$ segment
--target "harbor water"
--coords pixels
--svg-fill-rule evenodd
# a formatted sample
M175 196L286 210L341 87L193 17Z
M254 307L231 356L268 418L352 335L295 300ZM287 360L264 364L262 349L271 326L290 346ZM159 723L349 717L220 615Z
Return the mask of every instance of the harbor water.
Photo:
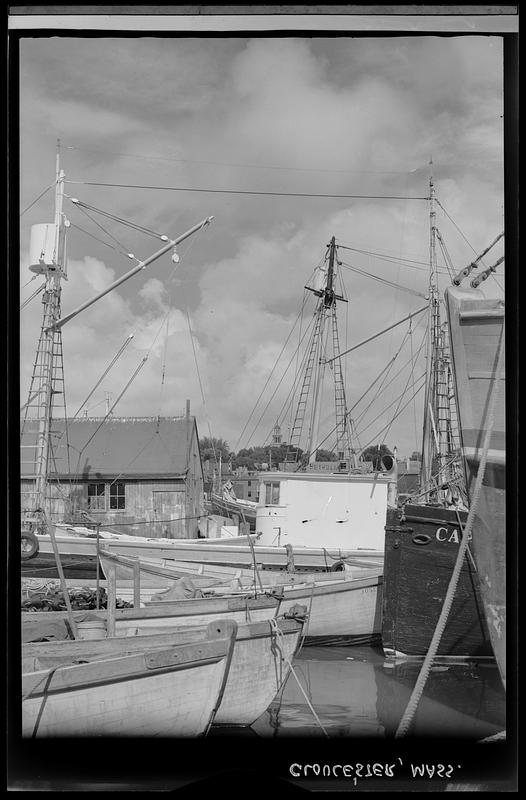
M394 736L405 711L421 668L422 661L391 661L385 658L381 647L304 647L293 661L293 669L278 697L250 729L238 734L262 737L374 737L389 738ZM506 700L497 667L494 663L480 662L439 664L432 667L411 724L410 735L463 738L476 741L501 733L506 727Z

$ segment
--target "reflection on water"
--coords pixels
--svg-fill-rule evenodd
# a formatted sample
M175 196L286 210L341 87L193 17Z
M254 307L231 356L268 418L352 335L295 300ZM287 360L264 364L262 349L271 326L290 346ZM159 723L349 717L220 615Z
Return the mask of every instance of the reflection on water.
M364 647L312 647L303 649L294 661L294 671L321 724L330 737L393 737L403 715L419 673L421 664L408 662L393 664L385 659L381 650ZM411 734L423 736L464 737L477 740L497 733L505 729L505 697L496 666L472 663L437 666L431 670L411 728ZM294 676L290 674L282 693L252 727L254 733L260 737L281 736L311 737L324 734Z

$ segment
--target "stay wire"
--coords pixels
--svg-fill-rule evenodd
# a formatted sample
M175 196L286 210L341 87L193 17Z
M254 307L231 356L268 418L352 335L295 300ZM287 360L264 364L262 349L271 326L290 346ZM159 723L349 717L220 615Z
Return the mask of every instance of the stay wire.
M56 181L54 181L45 189L19 214L20 218L24 214L38 202L52 187L56 185Z
M401 285L384 278L351 265L345 262L339 262L340 265L356 273L373 279L379 282L392 287L398 290L403 291L418 297L425 298L425 294Z
M251 419L254 414L259 402L269 383L283 353L287 345L298 322L301 318L305 304L306 298L304 299L299 312L293 325L272 368L262 389L240 435L233 450L237 452L238 446Z
M353 174L380 174L378 175L390 174L405 175L415 170L402 171L382 170L369 171L361 170L329 169L267 165L244 164L236 163L208 161L185 159L164 156L127 153L89 148L74 146L64 146L63 149L90 152L94 152L106 154L146 160L156 160L188 164L193 164L209 166L222 166L248 168L255 169L312 172L317 172Z
M280 196L314 198L342 199L395 200L417 200L419 201L428 200L428 197L414 196L380 195L350 195L284 192L277 192L250 190L226 189L218 189L187 187L177 187L150 185L120 184L101 182L75 181L65 181L70 184L79 184L93 186L116 188L137 189L206 193L230 194L264 196Z
M86 208L105 217L131 228L156 238L162 239L163 235L151 229L120 217L110 212L107 212L99 208L86 203L83 201L77 200L76 205Z

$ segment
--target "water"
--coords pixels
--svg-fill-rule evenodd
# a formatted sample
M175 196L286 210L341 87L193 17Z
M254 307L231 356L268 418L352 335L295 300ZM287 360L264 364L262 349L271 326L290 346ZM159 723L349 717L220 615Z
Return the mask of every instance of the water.
M408 662L394 664L386 660L381 649L370 647L305 647L293 662L295 677L291 672L280 695L252 727L252 734L261 737L325 737L323 727L329 737L393 737L406 708L422 663ZM505 730L505 696L496 665L479 663L441 665L432 668L410 729L411 734L418 736L460 737L476 741ZM298 685L299 680L318 718L319 723Z

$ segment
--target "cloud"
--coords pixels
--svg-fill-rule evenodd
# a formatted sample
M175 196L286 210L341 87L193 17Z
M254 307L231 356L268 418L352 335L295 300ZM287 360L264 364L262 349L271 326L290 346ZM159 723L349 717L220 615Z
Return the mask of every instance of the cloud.
M388 198L427 197L431 156L439 201L437 222L454 268L461 267L503 229L502 110L502 46L498 37L223 37L55 39L24 40L21 53L21 201L24 208L54 179L56 137L62 140L61 160L68 180L201 189L256 191L268 194L177 192L66 184L66 192L162 235L176 236L213 213L213 224L178 247L182 260L175 272L168 253L63 327L68 392L73 408L78 406L132 331L135 336L92 400L103 408L107 391L116 399L138 370L115 413L137 415L182 413L189 397L202 435L223 436L233 448L245 427L254 445L263 440L286 404L291 386L305 284L323 258L332 235L339 243L339 277L349 303L341 304L340 341L343 350L423 305L421 298L353 271L353 267L425 294L429 253L429 210L427 201ZM160 247L158 240L94 212L88 219L66 199L65 211L77 227L69 230L69 281L63 284L62 306L65 314L129 270L131 262L119 250L144 258ZM355 403L398 348L408 328L402 327L344 358L348 401ZM41 309L35 299L21 314L21 379L26 391L39 334ZM418 448L421 400L396 419L389 434L404 454ZM21 218L21 245L26 248L31 224L52 219L53 199L51 191ZM407 382L407 370L376 396L381 408L364 416L362 428L394 398ZM315 298L308 294L302 332L312 316ZM323 403L328 415L334 401L329 387ZM36 281L22 290L22 300L32 291ZM372 435L384 424L381 420L368 431ZM29 279L23 262L21 285ZM292 365L278 387L285 364ZM444 264L441 289L449 278ZM421 340L413 330L415 353Z

